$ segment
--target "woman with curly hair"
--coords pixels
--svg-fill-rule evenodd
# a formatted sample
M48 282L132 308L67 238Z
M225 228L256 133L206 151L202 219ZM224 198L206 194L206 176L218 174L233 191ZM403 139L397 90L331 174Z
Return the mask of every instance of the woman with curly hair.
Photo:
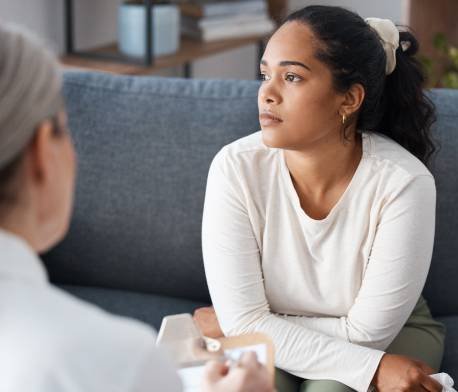
M366 391L373 386L378 390L440 391L442 386L428 375L438 370L443 353L444 327L433 319L421 294L430 265L434 239L436 194L434 178L426 166L435 149L430 132L435 110L423 91L424 75L415 56L419 45L411 32L398 30L390 20L365 19L341 7L310 6L291 14L269 40L260 65L262 78L258 99L261 131L227 145L214 158L208 176L202 234L204 263L210 292L217 320L210 309L197 310L195 317L207 333L233 335L261 331L271 336L276 347L277 383L279 390L324 391Z

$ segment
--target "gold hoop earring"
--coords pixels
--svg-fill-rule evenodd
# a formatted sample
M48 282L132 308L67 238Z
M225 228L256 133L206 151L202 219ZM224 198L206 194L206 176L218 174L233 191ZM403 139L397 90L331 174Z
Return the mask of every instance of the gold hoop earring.
M342 114L342 125L345 125L347 118L345 114Z

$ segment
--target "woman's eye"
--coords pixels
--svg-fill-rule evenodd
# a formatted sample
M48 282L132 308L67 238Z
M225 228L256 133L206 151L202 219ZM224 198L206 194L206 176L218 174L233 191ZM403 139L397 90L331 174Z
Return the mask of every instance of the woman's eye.
M266 74L262 73L259 74L260 78L261 81L265 81L268 80L268 76Z
M302 80L299 76L292 74L287 74L285 78L288 81L293 82L297 82L301 80Z

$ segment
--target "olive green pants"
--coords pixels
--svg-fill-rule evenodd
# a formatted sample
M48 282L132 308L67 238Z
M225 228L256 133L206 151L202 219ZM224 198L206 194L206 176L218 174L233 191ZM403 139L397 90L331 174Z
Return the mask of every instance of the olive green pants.
M401 331L385 352L389 353L403 355L420 360L428 364L432 368L437 371L439 370L443 353L445 333L445 327L439 322L435 321L432 317L426 302L421 296L414 310ZM329 380L305 380L290 374L280 369L276 369L276 387L279 392L350 392L354 390L347 386L338 382Z

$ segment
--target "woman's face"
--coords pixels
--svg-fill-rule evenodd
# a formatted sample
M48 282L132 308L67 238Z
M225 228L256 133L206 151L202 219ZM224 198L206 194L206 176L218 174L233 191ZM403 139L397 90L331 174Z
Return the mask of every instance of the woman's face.
M269 41L265 50L260 67L263 81L258 94L258 104L263 140L267 146L294 150L305 150L317 142L336 137L341 131L341 124L342 118L339 112L345 96L336 92L333 87L332 80L332 75L328 67L315 57L315 51L319 44L308 26L298 22L288 22L279 28Z

